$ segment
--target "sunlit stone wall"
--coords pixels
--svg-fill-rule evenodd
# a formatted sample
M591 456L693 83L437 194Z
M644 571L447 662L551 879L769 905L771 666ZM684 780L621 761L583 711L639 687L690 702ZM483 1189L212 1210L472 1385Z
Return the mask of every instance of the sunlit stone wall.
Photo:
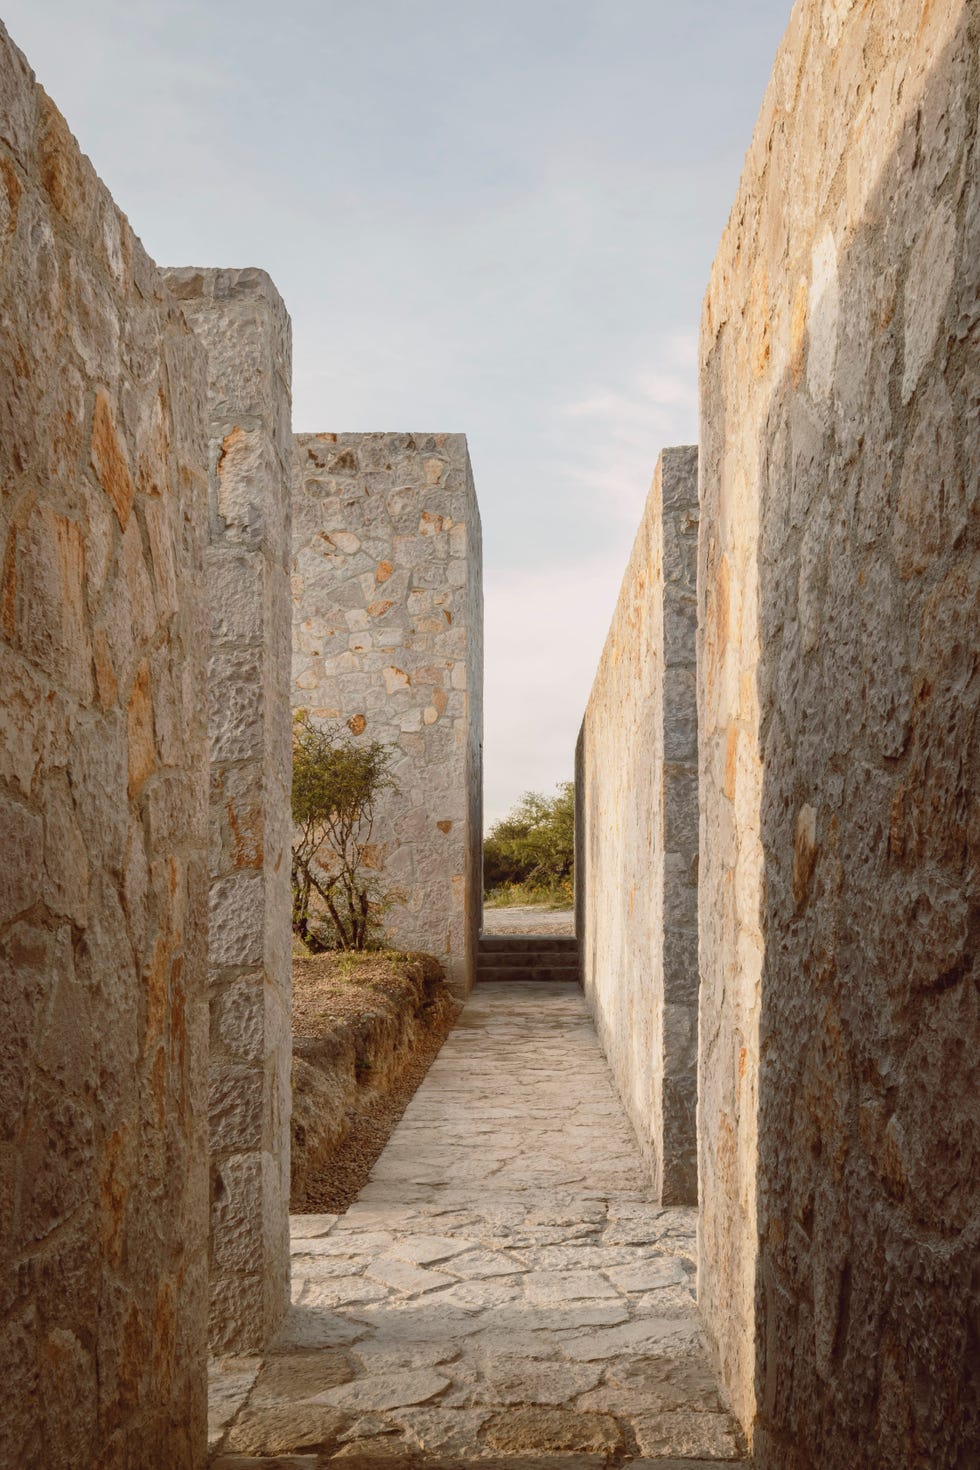
M697 938L698 825L695 661L698 512L697 449L666 449L659 461L589 700L578 748L577 922L584 987L619 1090L650 1163L655 1187L664 1204L696 1204Z
M878 1470L919 1465L948 1470L975 1459L980 1435L975 1353L978 1224L978 872L980 868L980 545L976 499L980 479L980 187L977 5L916 0L802 0L792 11L706 297L702 329L699 716L701 726L700 1301L737 1412L751 1431L761 1470Z
M12 1466L164 1465L184 1470L203 1464L205 1446L207 1151L206 608L202 572L206 519L205 357L163 282L54 107L0 27L0 1050L0 1244L4 1281L0 1341L0 1464Z

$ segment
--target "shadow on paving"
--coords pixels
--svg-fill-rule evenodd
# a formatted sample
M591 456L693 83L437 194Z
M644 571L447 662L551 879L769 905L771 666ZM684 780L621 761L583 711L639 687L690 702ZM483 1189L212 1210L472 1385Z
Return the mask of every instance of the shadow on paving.
M214 1470L244 1470L248 1467L399 1466L444 1470L480 1465L485 1470L601 1470L621 1465L687 1469L746 1459L741 1438L718 1395L694 1300L696 1211L659 1208L652 1197L637 1143L616 1094L581 994L574 985L484 985L474 994L356 1201L344 1215L299 1216L293 1220L293 1307L275 1348L263 1356L220 1360L212 1366L211 1443Z

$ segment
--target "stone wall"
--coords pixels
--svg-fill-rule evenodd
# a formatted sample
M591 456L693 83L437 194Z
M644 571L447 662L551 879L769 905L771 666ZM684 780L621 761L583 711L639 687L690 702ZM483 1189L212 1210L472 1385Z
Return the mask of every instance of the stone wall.
M211 1179L210 1306L212 1348L239 1352L267 1343L279 1325L289 1300L289 1187L291 918L290 853L291 716L290 711L291 327L283 302L268 276L260 270L168 270L167 281L208 353L209 465L209 542L205 557L210 613L208 692L211 775L210 818L210 1125Z
M206 1259L206 924L205 603L201 571L205 521L204 356L147 255L0 26L0 691L0 1236L2 1252L0 1463L13 1466L200 1465L205 1445Z
M697 936L698 813L695 651L698 496L696 448L665 449L658 465L585 715L577 760L577 916L583 983L620 1092L649 1161L656 1190L665 1204L696 1204Z
M980 858L980 552L977 509L980 459L980 187L977 5L923 0L801 0L782 46L707 294L702 335L700 622L701 824L700 1300L737 1413L754 1433L756 1464L781 1470L962 1467L975 1461L980 1435L976 1337L978 1228L978 862Z
M355 735L395 745L397 792L386 795L377 808L371 857L396 901L385 919L388 938L397 947L431 952L444 963L450 985L463 994L471 987L482 908L482 559L480 519L464 435L360 434L302 434L295 438L293 524L293 706L307 709L318 722L344 721Z

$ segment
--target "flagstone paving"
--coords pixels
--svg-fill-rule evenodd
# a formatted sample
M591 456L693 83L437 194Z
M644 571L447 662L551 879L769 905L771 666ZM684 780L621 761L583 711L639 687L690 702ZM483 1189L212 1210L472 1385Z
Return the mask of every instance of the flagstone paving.
M573 984L478 986L354 1205L343 1215L293 1218L293 1307L276 1347L262 1358L226 1359L214 1364L210 1397L214 1470L245 1470L249 1467L401 1466L602 1470L608 1466L696 1468L746 1459L736 1427L719 1400L694 1301L696 1211L658 1208L580 992Z

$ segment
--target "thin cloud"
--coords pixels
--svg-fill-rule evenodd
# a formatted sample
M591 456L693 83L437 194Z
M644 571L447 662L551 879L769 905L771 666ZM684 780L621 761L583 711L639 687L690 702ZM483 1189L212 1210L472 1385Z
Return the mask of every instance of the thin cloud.
M566 464L566 474L584 500L600 499L604 509L632 528L638 520L658 455L664 446L697 441L697 336L693 333L665 338L656 363L635 373L626 386L597 388L580 398L560 406L560 415L586 427L576 440L578 456Z

